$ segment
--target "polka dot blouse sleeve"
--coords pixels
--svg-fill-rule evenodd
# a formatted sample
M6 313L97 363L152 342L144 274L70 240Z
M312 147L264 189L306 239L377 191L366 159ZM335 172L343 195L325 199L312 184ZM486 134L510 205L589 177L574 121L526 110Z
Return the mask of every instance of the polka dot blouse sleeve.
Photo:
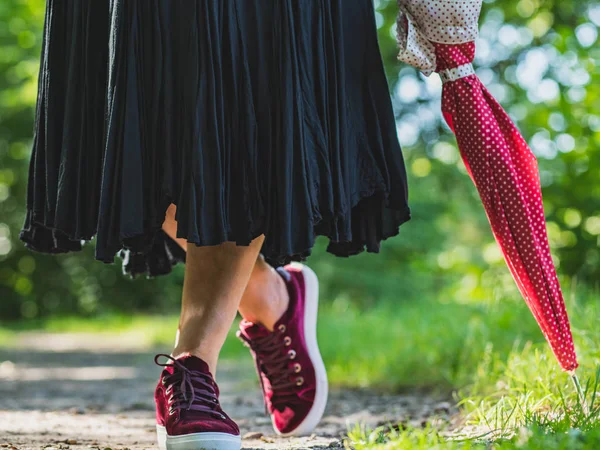
M425 75L429 75L436 70L436 59L434 43L457 44L473 41L476 39L478 31L478 20L481 9L482 0L398 0L399 10L397 25L397 38L399 49L398 59L407 63L421 70Z

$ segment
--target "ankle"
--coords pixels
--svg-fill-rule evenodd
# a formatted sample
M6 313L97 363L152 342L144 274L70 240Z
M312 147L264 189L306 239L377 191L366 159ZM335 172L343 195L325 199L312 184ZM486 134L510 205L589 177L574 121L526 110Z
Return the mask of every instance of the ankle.
M215 372L220 350L225 339L228 330L224 330L222 339L219 332L218 339L214 337L215 333L206 333L207 329L193 317L189 317L184 314L182 314L176 335L175 344L170 356L176 359L187 356L194 356L206 362L209 367L211 372Z
M199 358L207 364L211 374L215 374L218 359L218 355L216 355L199 350L201 349L189 350L182 347L175 347L171 353L171 358L178 359L189 356L193 356Z
M272 331L276 322L280 319L288 308L289 304L289 294L287 285L280 274L274 269L269 266L269 270L262 271L262 273L254 273L246 289L239 308L240 313L244 319L250 322L261 325Z

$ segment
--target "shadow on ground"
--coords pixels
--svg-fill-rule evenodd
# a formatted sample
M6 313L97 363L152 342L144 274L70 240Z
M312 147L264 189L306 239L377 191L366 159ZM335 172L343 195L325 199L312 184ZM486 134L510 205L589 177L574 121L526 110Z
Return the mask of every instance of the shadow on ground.
M22 333L10 348L0 348L0 444L8 443L19 449L59 448L86 449L126 448L131 449L156 448L153 392L161 370L153 363L154 353L131 342L125 342L118 336L70 334ZM374 426L387 423L410 422L417 425L433 414L444 416L453 413L448 402L421 395L377 395L370 391L334 390L331 394L325 417L313 436L283 440L274 435L264 408L252 362L249 357L244 361L223 361L218 368L217 379L220 386L222 407L238 422L244 436L244 449L264 449L343 448L343 434L356 422Z

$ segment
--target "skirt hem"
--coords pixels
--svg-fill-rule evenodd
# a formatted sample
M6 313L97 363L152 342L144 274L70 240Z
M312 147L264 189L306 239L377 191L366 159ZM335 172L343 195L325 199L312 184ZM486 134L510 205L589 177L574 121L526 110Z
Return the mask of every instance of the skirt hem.
M122 259L123 273L133 278L143 274L148 278L153 278L170 273L177 263L185 263L185 251L159 227L151 227L144 233L121 237L121 248L102 257L96 254L96 260L109 264L114 264L116 255ZM392 209L394 216L394 226L369 239L360 238L355 241L351 235L339 240L323 231L322 225L328 221L335 221L336 217L324 218L311 224L313 231L310 244L285 251L263 248L261 252L268 263L276 267L295 261L303 262L311 255L316 237L323 236L330 240L326 252L338 257L347 257L359 254L365 251L369 253L379 253L380 242L398 235L401 226L411 219L411 210L407 205L400 209ZM19 236L26 248L37 252L51 254L62 254L80 251L89 243L96 239L96 235L78 235L36 220L35 214L28 218L28 226L23 228ZM194 239L178 232L177 238L185 239L187 243L199 246L214 246L233 241L237 246L247 246L256 238L268 232L264 228L250 231L247 238L229 236L225 233L214 241ZM383 202L388 203L388 193L377 191L360 194L350 209L354 210L363 201L373 199L379 194L383 197ZM365 235L370 235L375 230L369 230Z

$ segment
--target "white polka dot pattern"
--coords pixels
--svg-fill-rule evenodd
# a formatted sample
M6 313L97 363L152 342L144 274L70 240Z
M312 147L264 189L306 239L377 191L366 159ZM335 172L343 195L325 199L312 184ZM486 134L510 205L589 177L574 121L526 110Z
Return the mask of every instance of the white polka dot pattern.
M567 314L561 290L549 248L536 158L509 117L475 75L447 83L443 87L443 112L455 131L461 155L470 175L478 190L494 235L521 293L543 332L562 368L567 371L572 371L578 366Z
M436 69L435 50L431 42L450 44L458 44L475 40L478 33L478 20L481 8L482 0L398 0L399 10L397 25L397 38L399 50L398 59L416 67L428 76Z
M397 23L397 41L399 49L398 59L407 63L417 68L428 76L435 70L436 66L435 50L432 44L422 32L410 15L408 11L401 10Z
M563 296L549 248L537 162L536 158L514 124L501 106L492 96L471 69L475 51L476 26L481 4L481 0L399 0L401 10L398 35L400 50L399 58L420 69L427 75L435 70L443 75L442 109L445 119L455 133L462 159L479 193L494 235L520 291L564 371L573 372L578 365Z

